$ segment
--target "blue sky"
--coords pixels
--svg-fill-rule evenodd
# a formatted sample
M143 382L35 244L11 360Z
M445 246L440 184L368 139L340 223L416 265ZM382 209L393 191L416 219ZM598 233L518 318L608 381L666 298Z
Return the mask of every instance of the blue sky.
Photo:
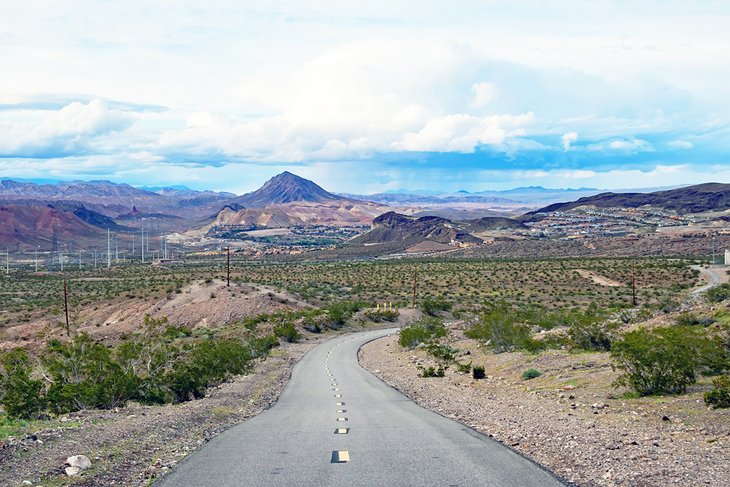
M106 179L138 185L184 184L194 188L246 192L284 169L315 180L330 190L368 194L395 188L475 191L523 186L623 188L730 181L730 8L726 2L646 1L635 2L539 1L297 1L115 2L102 0L88 3L25 1L0 17L0 62L5 73L0 79L0 176L36 179Z

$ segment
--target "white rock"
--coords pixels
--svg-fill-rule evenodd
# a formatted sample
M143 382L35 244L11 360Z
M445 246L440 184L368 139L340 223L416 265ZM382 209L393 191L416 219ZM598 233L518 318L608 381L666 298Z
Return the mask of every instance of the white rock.
M81 470L79 467L70 466L65 468L65 473L69 476L75 476L80 474Z
M92 466L90 459L84 455L73 455L75 456L68 457L66 461L67 464L72 467L76 467L82 470L86 470Z

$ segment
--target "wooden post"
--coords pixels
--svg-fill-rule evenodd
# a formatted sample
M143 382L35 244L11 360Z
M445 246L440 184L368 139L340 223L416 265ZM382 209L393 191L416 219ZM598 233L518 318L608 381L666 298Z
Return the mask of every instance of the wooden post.
M636 286L636 282L635 273L634 269L632 269L632 305L635 306L637 305Z
M67 282L64 277L63 285L64 301L65 319L67 336L70 337L70 328L69 311L68 307L67 286Z
M417 288L417 270L414 270L413 287L413 296L412 305L414 309L416 308Z

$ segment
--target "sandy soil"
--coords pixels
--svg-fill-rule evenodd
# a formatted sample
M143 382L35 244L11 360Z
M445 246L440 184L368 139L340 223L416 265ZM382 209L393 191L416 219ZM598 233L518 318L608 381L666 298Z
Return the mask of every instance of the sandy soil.
M621 287L625 285L619 282L598 274L592 271L581 269L575 271L582 277L590 280L597 284L602 286L615 287Z
M487 379L477 381L450 368L444 378L421 378L417 367L435 365L436 361L421 350L403 350L397 343L397 335L368 343L360 352L360 362L364 367L423 406L481 431L554 471L572 484L594 486L730 485L730 410L707 410L702 399L702 392L707 389L707 379L684 395L629 399L610 386L615 376L606 353L576 354L556 350L533 356L514 353L496 355L482 351L473 341L456 338L452 346L461 350L458 360L462 363L472 362L486 367ZM544 374L527 382L520 377L526 368L536 368Z
M209 283L202 281L195 282L181 289L181 293L170 293L168 297L155 301L119 298L112 301L86 307L79 312L77 330L86 332L100 339L109 339L121 334L134 332L140 328L146 314L158 318L167 317L171 324L192 327L214 327L262 313L269 313L281 310L310 306L289 294L277 292L267 287L238 283L231 283L231 288L227 287L225 282L215 280ZM58 317L45 316L44 318L3 330L0 349L6 349L21 345L25 346L51 334L59 334L63 332Z

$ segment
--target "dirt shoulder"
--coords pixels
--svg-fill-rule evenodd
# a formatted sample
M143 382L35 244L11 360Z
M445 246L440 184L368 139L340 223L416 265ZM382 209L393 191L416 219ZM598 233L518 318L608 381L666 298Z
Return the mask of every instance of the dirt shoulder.
M176 405L154 406L131 405L112 411L89 410L71 414L52 421L42 421L32 424L40 429L27 428L22 436L8 438L0 446L0 485L21 485L25 481L30 481L32 485L73 485L86 486L115 485L136 486L149 485L153 479L162 475L197 448L228 428L258 414L275 403L290 377L293 366L308 350L326 338L319 339L275 349L267 359L257 365L252 373L209 390L205 398ZM67 477L64 472L66 458L73 455L85 455L91 459L93 466L78 477Z
M421 350L403 350L398 344L396 335L371 342L361 349L359 358L362 366L424 407L476 429L542 464L573 484L588 486L730 485L730 410L707 410L702 399L702 391L708 387L703 380L686 395L643 398L627 398L610 386L615 377L607 353L573 354L561 351L552 351L533 356L516 353L495 355L482 350L471 340L457 340L450 345L461 350L460 362L486 366L487 379L477 380L448 368L445 378L421 378L417 367L435 365L436 361ZM544 375L528 381L521 379L521 372L528 368L538 368Z

